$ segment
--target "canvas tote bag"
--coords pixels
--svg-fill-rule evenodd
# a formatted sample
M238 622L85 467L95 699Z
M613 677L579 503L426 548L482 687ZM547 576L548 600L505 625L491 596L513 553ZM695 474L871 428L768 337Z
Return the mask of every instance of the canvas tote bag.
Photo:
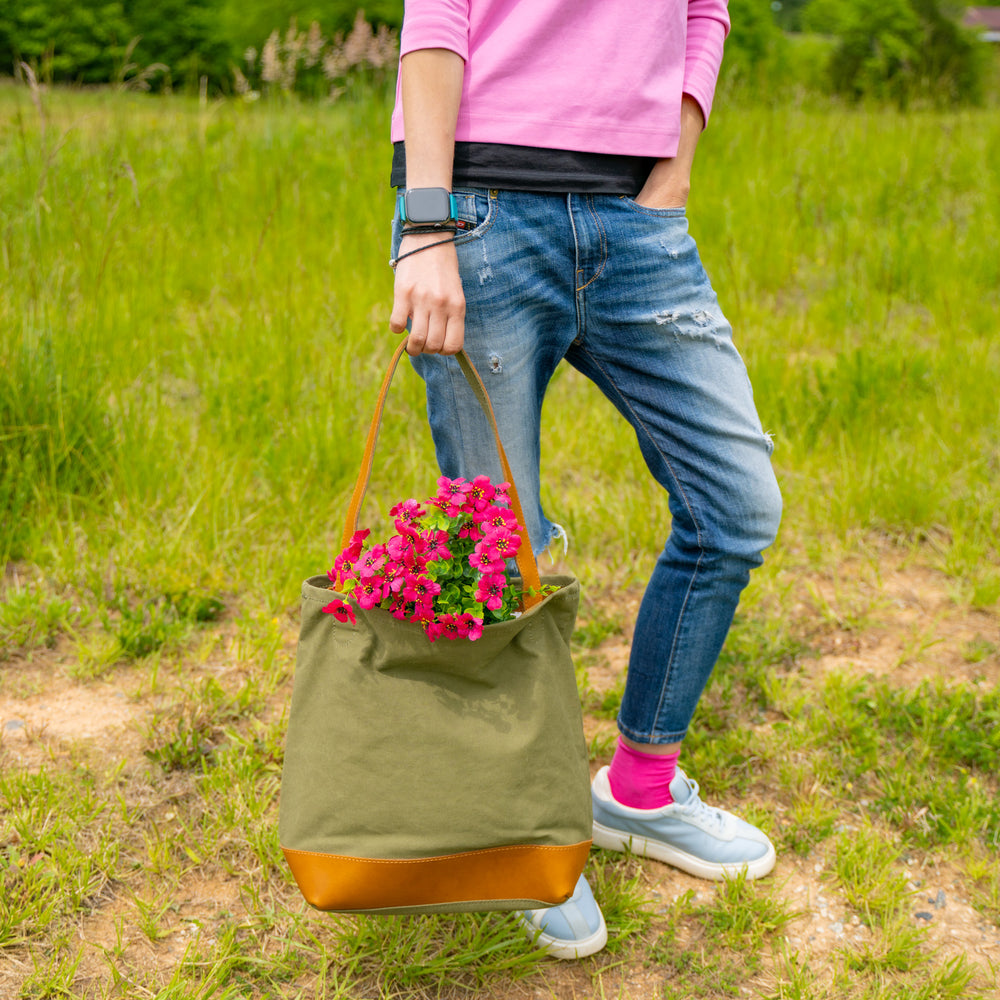
M545 597L527 598L520 618L484 627L481 638L429 641L419 624L398 620L385 610L354 607L356 623L342 623L320 609L338 596L324 575L308 579L302 587L302 615L280 795L279 841L304 898L320 910L385 914L506 910L557 905L570 897L590 849L592 825L588 759L569 644L578 607L579 585L570 575L544 578L559 589ZM368 483L384 402L405 341L394 354L381 387L343 534L345 548L356 529L358 513ZM492 424L515 515L522 524L523 515L485 388L464 352L457 359ZM539 587L538 569L529 544L521 545L517 562L526 589Z

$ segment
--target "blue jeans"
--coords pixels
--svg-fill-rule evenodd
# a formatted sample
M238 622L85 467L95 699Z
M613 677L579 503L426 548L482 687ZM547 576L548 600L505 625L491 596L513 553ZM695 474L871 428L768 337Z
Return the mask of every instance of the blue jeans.
M467 304L465 348L486 382L523 505L533 548L538 553L551 542L554 529L539 500L540 414L546 386L562 358L594 382L634 428L647 468L669 495L670 531L645 591L636 623L619 723L623 735L643 744L681 741L729 630L740 594L777 532L782 503L770 460L772 446L758 419L747 372L689 233L684 209L649 209L624 196L539 194L481 189L456 191L459 218L474 226L458 238L458 254ZM413 363L426 383L429 419L442 472L452 477L501 476L489 428L454 359L422 354Z

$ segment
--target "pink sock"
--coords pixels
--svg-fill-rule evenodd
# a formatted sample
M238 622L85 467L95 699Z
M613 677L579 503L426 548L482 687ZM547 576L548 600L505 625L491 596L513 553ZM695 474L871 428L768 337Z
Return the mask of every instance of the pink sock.
M608 776L613 797L618 803L632 808L649 809L658 808L674 802L668 787L675 774L679 753L665 754L644 753L629 746L619 737L618 745L610 766Z

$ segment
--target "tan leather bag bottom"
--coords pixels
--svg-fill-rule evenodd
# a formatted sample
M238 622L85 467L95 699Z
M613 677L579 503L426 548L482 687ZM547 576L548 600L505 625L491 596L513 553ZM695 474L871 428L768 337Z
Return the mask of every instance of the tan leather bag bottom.
M483 910L482 904L505 900L504 910L557 905L570 897L591 846L590 840L569 846L521 845L486 849L438 857L411 859L370 859L284 849L284 855L306 900L317 909L345 912L390 913L431 912L439 906L442 912Z

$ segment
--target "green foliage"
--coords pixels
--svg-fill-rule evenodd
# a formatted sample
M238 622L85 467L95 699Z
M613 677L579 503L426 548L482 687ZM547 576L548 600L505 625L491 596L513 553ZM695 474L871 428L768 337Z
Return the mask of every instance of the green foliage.
M887 0L876 5L863 0L818 0L805 11L806 24L837 35L840 40L828 66L833 90L855 100L864 98L889 99L904 108L916 97L925 97L937 105L980 102L983 95L986 51L971 34L962 30L955 20L946 13L939 0Z
M732 24L722 71L723 88L749 89L757 100L787 101L790 86L813 93L835 93L851 100L890 101L904 108L918 100L940 106L981 103L988 91L991 54L971 33L960 26L961 11L944 0L887 0L884 4L864 0L787 0L775 9L764 0L733 0L729 6Z
M34 68L40 80L88 83L138 81L142 89L170 87L196 90L204 76L213 91L232 91L232 67L241 65L248 50L259 52L271 34L297 24L304 30L314 21L332 36L347 36L362 5L348 0L320 0L304 6L292 0L134 0L0 0L0 74L13 72L21 60ZM371 25L398 30L402 20L402 0L372 0L363 7Z
M133 32L120 0L0 0L0 71L13 72L16 62L20 60L39 67L41 78L49 80L72 80L86 83L112 80Z
M219 32L241 56L249 48L260 49L273 30L284 30L294 20L302 30L315 21L331 34L347 34L353 25L357 11L363 9L367 20L375 26L382 25L398 30L402 23L403 7L402 0L369 0L363 4L349 0L316 0L305 4L292 0L254 0L248 3L243 0L216 0L219 4Z
M774 73L783 60L787 44L775 20L767 0L730 0L728 7L731 23L731 30L726 42L723 70L726 77L748 83L758 82L764 73Z
M164 80L174 85L196 90L200 76L205 75L217 85L228 78L230 66L240 55L237 41L223 31L224 0L123 0L125 14L129 22L133 38L138 39L131 57L139 70L152 64L162 64L166 67Z

